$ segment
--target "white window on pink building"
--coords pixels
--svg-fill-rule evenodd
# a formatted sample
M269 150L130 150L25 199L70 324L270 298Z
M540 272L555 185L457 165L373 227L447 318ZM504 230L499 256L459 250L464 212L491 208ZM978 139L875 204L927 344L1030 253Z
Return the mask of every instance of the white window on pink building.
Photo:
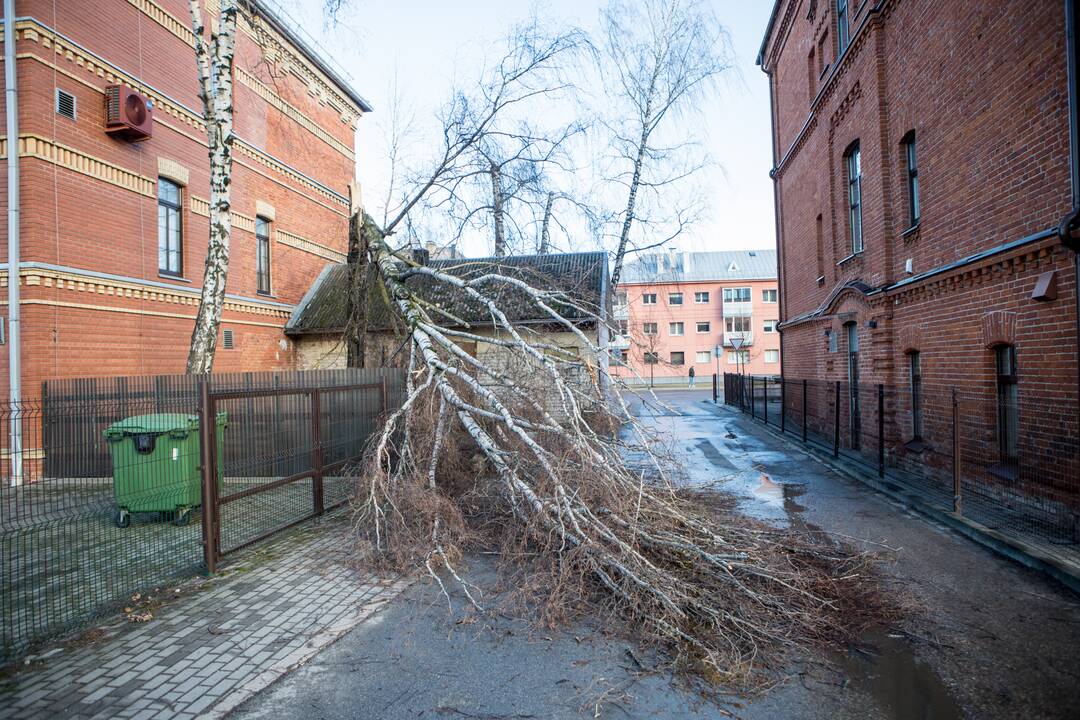
M668 293L668 305L683 305L683 293Z
M777 289L762 289L762 301L765 303L777 303Z
M764 323L763 329L765 333L775 333L778 320L765 320Z
M774 350L766 349L764 352L764 359L765 363L769 364L774 363L778 363L780 359L779 354L779 350Z
M657 293L642 293L642 304L647 305L653 305L657 304Z
M652 323L643 323L643 333L646 335L658 335L658 324L654 322Z
M700 321L696 323L696 333L707 333L711 332L711 322L707 321Z
M706 291L704 292L695 292L695 304L708 304L710 301L710 293Z
M669 334L673 336L680 336L684 335L684 322L670 322L669 325Z
M697 364L707 364L711 362L711 353L708 351L696 351L695 362Z

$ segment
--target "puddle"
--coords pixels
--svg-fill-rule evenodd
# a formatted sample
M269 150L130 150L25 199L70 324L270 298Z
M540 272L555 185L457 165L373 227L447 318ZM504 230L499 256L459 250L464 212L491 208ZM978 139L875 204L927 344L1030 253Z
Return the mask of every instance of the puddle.
M852 685L876 699L888 718L899 720L959 720L965 715L937 674L926 664L916 658L908 642L901 637L893 637L883 630L877 630L867 635L858 647L853 647L838 659L838 664Z

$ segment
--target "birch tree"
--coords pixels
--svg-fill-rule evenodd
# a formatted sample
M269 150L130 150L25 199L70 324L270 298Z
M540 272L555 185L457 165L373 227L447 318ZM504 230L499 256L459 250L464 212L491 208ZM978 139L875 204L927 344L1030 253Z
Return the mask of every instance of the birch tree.
M228 270L232 228L231 213L231 186L233 162L233 69L239 8L237 0L221 0L216 26L207 39L207 32L199 0L188 0L195 40L195 57L199 83L199 92L206 128L210 170L209 235L199 306L192 335L186 370L190 374L209 373L212 368L223 307Z
M662 204L676 209L669 221L673 228L643 239L642 246L658 247L678 234L688 223L673 186L691 177L702 165L700 159L687 158L684 151L692 139L673 124L712 89L714 80L733 65L727 35L704 0L612 0L603 12L605 69L612 77L610 100L619 109L610 124L612 144L617 153L617 172L613 179L626 189L625 202L616 217L619 227L612 271L612 286L617 286L635 226L646 220L641 209L645 191L655 196L654 208Z

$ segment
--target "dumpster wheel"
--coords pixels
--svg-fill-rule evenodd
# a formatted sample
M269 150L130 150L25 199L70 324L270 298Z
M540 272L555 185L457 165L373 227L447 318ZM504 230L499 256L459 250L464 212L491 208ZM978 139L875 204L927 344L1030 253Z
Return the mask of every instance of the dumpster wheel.
M125 528L131 525L131 514L126 510L122 508L118 508L114 511L113 520L115 525L120 528Z

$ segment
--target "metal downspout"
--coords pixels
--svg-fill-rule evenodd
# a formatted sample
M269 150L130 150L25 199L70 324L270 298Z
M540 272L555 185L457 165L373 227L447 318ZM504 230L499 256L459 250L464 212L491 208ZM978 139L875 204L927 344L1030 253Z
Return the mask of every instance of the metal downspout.
M15 34L14 30L15 0L4 0L5 113L6 117L8 183L7 187L8 271L8 330L10 446L11 469L10 484L14 486L22 484L22 433L19 409L21 398L21 332L20 279L20 192L17 78Z
M1070 169L1072 194L1073 218L1080 212L1080 116L1080 76L1080 51L1078 35L1078 11L1078 0L1064 0L1066 40L1070 135ZM1074 282L1076 295L1077 331L1077 369L1078 393L1077 400L1080 404L1080 253L1073 244L1075 268ZM1066 228L1062 227L1063 234Z

